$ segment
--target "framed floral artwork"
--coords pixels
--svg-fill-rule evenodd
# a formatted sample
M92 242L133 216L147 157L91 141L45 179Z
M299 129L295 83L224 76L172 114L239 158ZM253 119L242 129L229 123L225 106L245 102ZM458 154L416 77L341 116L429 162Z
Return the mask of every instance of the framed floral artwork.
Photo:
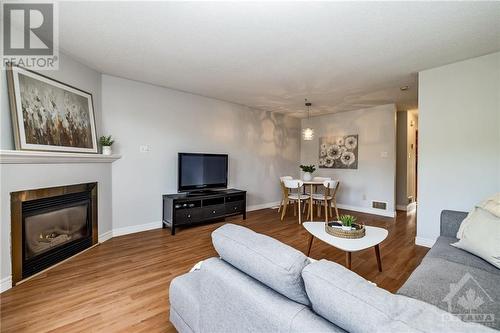
M320 137L319 162L319 168L348 169L358 169L358 135Z
M97 140L92 95L79 89L37 73L17 66L10 66L7 74L11 112L16 150L31 150L69 152L97 153Z

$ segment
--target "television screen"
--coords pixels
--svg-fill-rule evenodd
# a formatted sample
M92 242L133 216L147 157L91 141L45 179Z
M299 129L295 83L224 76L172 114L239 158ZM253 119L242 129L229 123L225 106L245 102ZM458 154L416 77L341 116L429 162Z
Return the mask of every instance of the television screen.
M178 160L179 173L178 186L179 192L184 191L189 191L213 188L226 188L227 186L228 155L222 154L209 154L187 153L179 153Z

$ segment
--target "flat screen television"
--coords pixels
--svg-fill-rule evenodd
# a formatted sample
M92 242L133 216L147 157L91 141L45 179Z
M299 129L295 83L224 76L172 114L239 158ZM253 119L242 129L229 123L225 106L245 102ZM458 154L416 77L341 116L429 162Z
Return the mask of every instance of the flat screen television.
M227 188L228 160L228 154L214 154L192 153L178 153L178 192L190 192L201 191L211 189L216 189Z

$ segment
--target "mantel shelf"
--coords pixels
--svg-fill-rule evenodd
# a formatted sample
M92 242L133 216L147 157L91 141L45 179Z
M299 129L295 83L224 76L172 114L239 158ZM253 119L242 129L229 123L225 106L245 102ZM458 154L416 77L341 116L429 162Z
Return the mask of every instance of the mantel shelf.
M47 164L70 163L111 163L121 158L121 155L112 155L108 156L100 154L78 153L47 152L12 150L0 150L0 164Z

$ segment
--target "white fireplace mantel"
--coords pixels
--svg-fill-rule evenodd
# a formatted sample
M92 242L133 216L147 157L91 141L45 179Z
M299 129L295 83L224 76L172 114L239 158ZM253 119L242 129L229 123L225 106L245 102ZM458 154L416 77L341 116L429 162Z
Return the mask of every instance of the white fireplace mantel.
M0 150L0 164L48 164L71 163L111 163L121 158L121 155L109 155L82 153L49 152L48 152L13 150Z

